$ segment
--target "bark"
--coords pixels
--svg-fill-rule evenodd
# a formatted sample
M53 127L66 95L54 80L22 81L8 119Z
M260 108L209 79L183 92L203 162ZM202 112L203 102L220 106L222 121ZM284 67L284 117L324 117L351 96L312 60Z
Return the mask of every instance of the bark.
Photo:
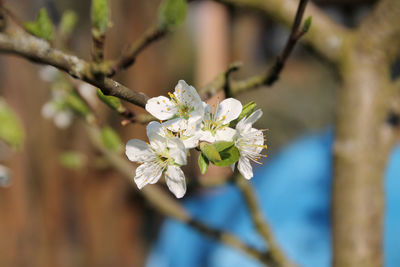
M390 64L398 50L399 30L395 24L400 11L400 1L382 1L364 21L355 35L349 40L345 48L340 67L343 80L343 87L340 92L337 118L336 137L334 148L333 214L333 238L334 266L364 266L383 266L382 247L382 236L384 213L384 172L391 149L396 139L398 129L387 122L392 111L390 110L391 102L396 93L394 86L390 78Z

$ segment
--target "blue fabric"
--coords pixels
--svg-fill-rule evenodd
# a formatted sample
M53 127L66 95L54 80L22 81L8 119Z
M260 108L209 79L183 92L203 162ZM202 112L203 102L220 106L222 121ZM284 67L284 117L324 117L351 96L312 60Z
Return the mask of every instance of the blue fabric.
M330 222L331 173L331 148L333 140L332 131L303 138L290 145L271 159L262 167L256 169L256 174L252 181L264 213L272 226L276 239L289 257L301 266L314 267L324 267L330 266L331 257ZM261 266L258 262L231 248L212 241L186 226L173 220L167 220L163 225L160 236L151 253L147 263L147 267L202 267L206 266L215 267L244 267L252 267ZM215 227L235 233L247 243L259 248L264 248L265 244L255 231L249 217L248 212L238 191L232 186L225 186L185 200L184 205L197 219ZM400 214L399 210L400 202L400 147L397 146L390 160L386 175L387 207L387 213L385 221L385 267L400 267Z

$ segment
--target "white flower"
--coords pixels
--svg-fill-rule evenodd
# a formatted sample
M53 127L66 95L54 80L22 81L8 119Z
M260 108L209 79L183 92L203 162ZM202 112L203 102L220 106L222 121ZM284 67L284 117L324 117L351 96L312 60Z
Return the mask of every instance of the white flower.
M41 112L43 117L47 119L53 119L54 123L58 128L63 129L64 129L71 125L71 124L73 120L73 113L71 110L64 108L60 107L60 106L57 102L51 101L50 101L43 106Z
M211 111L211 107L205 103L205 112L201 132L201 136L200 140L209 142L222 141L232 141L236 133L236 131L228 126L231 121L236 119L240 114L242 110L242 104L237 100L233 98L229 98L222 101L218 106L214 115Z
M44 66L46 67L41 67L39 71L39 75L40 79L41 79L46 82L53 82L56 80L58 73L58 69L52 66Z
M84 82L80 83L79 84L77 88L79 92L80 95L88 102L93 106L95 106L98 102L97 92L97 88L87 83L82 83Z
M0 165L0 187L6 187L10 186L11 182L11 177L10 172L8 168L2 165Z
M240 153L240 158L238 162L238 169L243 176L247 179L251 179L253 176L253 171L249 160L260 164L259 159L265 155L261 154L262 150L268 147L264 143L264 136L262 130L252 128L253 123L257 121L262 115L262 111L260 109L253 112L250 116L246 117L239 121L236 127L237 133L235 145L238 149ZM235 164L232 165L232 170L234 170Z
M175 119L167 121L159 125L161 126L166 137L178 137L183 143L186 149L189 149L197 147L199 142L200 137L201 117L197 117L197 120L175 120Z
M146 185L156 183L164 172L167 185L170 191L174 193L177 198L183 197L186 191L186 185L184 173L179 167L186 164L186 150L182 141L178 138L170 138L160 135L160 128L153 123L150 123L147 127L147 134L149 138L150 144L149 144L137 139L129 140L126 146L126 155L130 161L141 163L141 165L136 169L136 173L134 180L140 190Z
M158 119L161 120L175 119L175 124L182 120L196 120L204 115L204 108L200 97L194 87L190 86L184 81L180 80L176 86L173 94L169 93L170 99L166 97L162 96L152 98L148 100L145 107L148 112Z

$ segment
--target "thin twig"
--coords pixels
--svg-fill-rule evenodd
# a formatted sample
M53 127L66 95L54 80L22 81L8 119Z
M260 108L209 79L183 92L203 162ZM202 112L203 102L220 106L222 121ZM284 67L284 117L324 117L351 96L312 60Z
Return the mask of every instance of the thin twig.
M211 95L216 93L221 90L224 90L227 95L227 97L236 95L244 91L248 91L261 86L270 86L277 81L284 66L293 49L298 41L305 33L304 29L299 30L304 13L308 0L300 0L290 35L283 51L277 58L274 64L265 74L257 75L241 80L231 81L227 78L231 72L233 67L238 67L233 64L226 70L218 75L208 84L200 90L201 95L208 97Z
M303 36L305 32L301 30L299 30L304 13L308 0L300 0L297 10L293 25L291 31L291 33L288 39L284 49L282 53L278 56L275 63L269 71L267 76L264 82L265 85L270 86L279 79L279 76L284 66L286 61L293 50L298 40Z
M73 55L68 54L53 48L45 41L20 31L15 31L9 34L0 33L0 52L14 54L18 55L37 63L50 65L68 73L73 77L88 82L101 90L106 95L112 95L144 108L148 98L144 93L138 92L135 91L126 87L114 80L106 77L101 77L95 76L92 72L92 68L90 63Z
M151 27L137 40L133 44L129 46L125 53L123 53L117 61L113 64L112 71L110 76L114 75L118 72L129 67L135 62L136 58L139 54L141 52L147 47L151 44L160 39L166 35L167 31L161 29L156 25Z
M99 63L103 61L104 59L104 47L106 38L105 34L95 34L93 30L92 31L92 58L94 62Z
M207 99L224 89L226 92L226 88L228 88L229 93L227 94L232 95L232 88L230 82L228 87L228 83L229 76L233 71L237 71L242 65L242 62L235 62L231 64L230 64L226 70L220 73L210 82L199 90L199 93L203 100Z
M248 181L244 179L241 175L237 174L232 178L234 182L240 190L246 203L250 213L251 218L258 233L264 238L268 245L269 250L272 261L274 262L276 266L294 266L285 256L279 247L274 237L270 226L265 219L257 202L256 195Z

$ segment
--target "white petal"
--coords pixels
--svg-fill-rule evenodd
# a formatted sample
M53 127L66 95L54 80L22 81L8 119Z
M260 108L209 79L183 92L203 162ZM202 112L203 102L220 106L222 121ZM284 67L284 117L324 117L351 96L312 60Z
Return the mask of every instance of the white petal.
M186 165L187 163L187 156L185 147L182 141L178 138L171 138L170 140L169 138L167 145L169 149L169 153L170 157L174 159L175 163L179 164L180 165Z
M235 119L239 116L242 110L242 104L237 100L233 98L228 98L221 102L219 105L215 115L216 117L216 121L220 121L224 124L226 124Z
M54 103L50 102L48 102L44 104L41 110L41 113L43 117L47 119L51 118L55 115L56 111L56 109Z
M146 133L150 141L151 140L158 137L155 136L155 135L165 137L165 132L162 124L156 121L151 121L146 127Z
M251 179L253 176L253 174L252 167L248 158L244 157L240 157L238 164L238 169L243 176L247 179Z
M184 105L189 107L193 107L195 112L201 114L204 110L201 99L199 95L194 87L188 85L184 80L180 80L175 88L174 96Z
M181 132L186 130L188 124L186 119L179 117L180 118L175 118L167 121L162 124L170 130L174 132Z
M204 120L211 120L211 106L204 102L202 102L202 103L204 110L204 114L203 116Z
M199 139L200 141L204 141L212 143L215 142L215 138L210 131L206 131L200 130L202 131L199 131L200 138Z
M155 117L160 120L164 120L168 119L172 117L176 114L177 111L175 105L171 100L166 97L162 96L158 96L160 97L155 97L148 100L146 104L145 108L149 113Z
M215 140L218 141L233 141L234 137L235 137L237 132L235 129L228 127L224 127L223 129L219 130L216 131L215 136Z
M177 198L181 198L185 195L186 191L186 186L185 177L183 172L179 167L175 166L169 166L165 174L165 177L167 185L169 189Z
M153 121L147 125L146 129L146 133L149 139L150 145L155 151L159 152L163 152L167 147L167 142L168 138L166 138L164 129L162 128L164 127L161 123Z
M186 149L191 149L197 147L199 142L200 137L199 135L195 135L186 139L181 139Z
M263 114L263 113L261 109L257 109L259 110L254 111L251 115L247 117L246 122L251 124L252 126Z
M97 101L98 97L97 96L97 88L87 83L80 83L78 87L78 90L82 97L87 100L90 104L95 105Z
M202 122L202 116L192 116L194 117L190 117L187 121L187 127L185 133L185 135L192 135L196 133L200 130Z
M135 162L143 162L148 160L153 157L154 157L154 154L150 148L148 144L141 140L136 139L132 139L127 142L126 146L125 153L129 160Z
M160 166L154 163L145 163L141 165L136 169L136 174L134 178L134 180L140 190L141 189L146 185L150 183L153 184L157 182L161 176L163 170Z
M253 137L252 142L252 144L256 145L256 152L259 153L263 150L264 140L264 135L262 131L254 128L253 128L249 131L251 132Z
M261 109L258 109L249 116L244 118L241 120L239 122L235 128L242 132L248 131L251 129L253 124L261 117L263 113Z
M43 81L50 82L54 81L56 79L58 72L57 68L56 68L52 66L44 66L46 67L41 67L39 71L39 76Z
M71 125L73 118L73 113L67 110L63 111L56 112L56 113L54 117L54 122L57 127L61 129L64 129Z

